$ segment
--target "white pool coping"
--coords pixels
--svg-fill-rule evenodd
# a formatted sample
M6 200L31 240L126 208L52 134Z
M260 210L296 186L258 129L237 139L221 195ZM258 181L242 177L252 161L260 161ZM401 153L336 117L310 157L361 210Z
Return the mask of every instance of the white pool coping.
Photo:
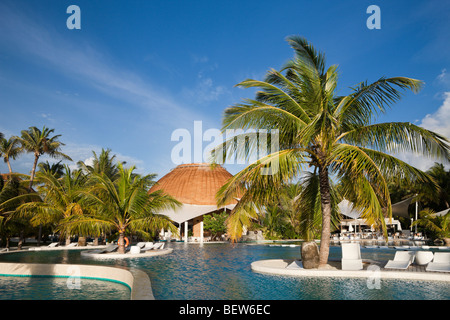
M16 276L23 277L44 276L55 277L80 278L80 284L82 287L82 278L117 282L127 286L131 289L130 300L155 300L153 294L149 277L145 272L135 269L126 269L115 267L92 265L55 264L14 263L0 263L0 276Z
M295 260L271 259L269 260L261 260L251 263L251 269L256 272L269 274L302 277L330 277L353 278L365 278L374 277L374 270L367 270L367 263L364 270L350 271L342 270L332 266L322 269L285 268ZM378 269L380 278L383 279L418 280L429 281L439 281L450 282L450 273L426 272L392 271L391 271Z

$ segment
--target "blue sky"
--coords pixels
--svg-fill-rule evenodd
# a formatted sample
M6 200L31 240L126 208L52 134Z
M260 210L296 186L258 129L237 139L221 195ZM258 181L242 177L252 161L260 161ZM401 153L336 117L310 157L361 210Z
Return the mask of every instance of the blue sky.
M118 159L137 166L139 173L157 173L160 177L176 166L171 159L171 151L178 142L171 141L171 134L180 127L193 133L194 121L202 121L203 130L221 127L222 114L225 108L253 95L253 91L233 87L246 78L262 79L269 68L279 69L294 54L284 39L293 34L304 36L327 55L327 65L338 64L340 72L339 91L343 94L349 93L349 87L363 81L374 81L383 76L407 76L425 81L425 86L419 94L409 93L386 114L377 121L410 121L450 137L450 19L450 3L445 1L264 1L199 1L119 1L7 0L0 3L0 116L0 131L8 137L32 126L53 128L65 145L62 151L70 155L75 161L88 159L102 148L110 148ZM81 8L81 30L68 30L66 8L73 3ZM381 30L369 30L366 25L368 5L377 4L381 10ZM28 173L32 165L32 155L23 155L11 164L14 171ZM427 169L434 161L408 154L398 155L421 169ZM242 166L226 165L227 169L234 175ZM1 161L0 172L7 172L7 166Z

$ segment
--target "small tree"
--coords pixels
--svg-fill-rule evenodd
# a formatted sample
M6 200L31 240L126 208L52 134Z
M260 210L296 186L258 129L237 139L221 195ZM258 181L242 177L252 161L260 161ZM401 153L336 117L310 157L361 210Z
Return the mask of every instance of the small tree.
M204 216L204 229L210 232L211 232L211 238L214 239L218 238L220 234L227 233L226 220L228 216L225 212L219 213L218 213Z
M418 225L423 227L431 236L432 238L441 239L450 238L450 212L442 216L436 216L435 212L432 209L426 208L419 213L419 219L412 224L412 226Z

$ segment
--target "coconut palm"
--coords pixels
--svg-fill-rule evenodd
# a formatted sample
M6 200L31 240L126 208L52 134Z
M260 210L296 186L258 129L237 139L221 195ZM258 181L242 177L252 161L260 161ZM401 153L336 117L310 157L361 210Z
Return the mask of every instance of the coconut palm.
M437 183L441 187L438 193L423 192L428 201L429 205L433 205L434 209L438 210L442 208L450 208L450 170L446 171L444 165L440 163L436 163L426 172L431 176L432 176Z
M118 176L119 171L117 165L114 161L117 155L110 155L111 151L110 149L103 150L103 147L99 157L94 150L93 152L93 158L92 165L88 165L81 161L77 163L79 168L83 170L86 174L95 173L99 174L103 174L110 178L111 180L115 180ZM122 164L126 164L123 161Z
M435 212L431 208L427 208L419 212L419 219L413 222L412 226L418 225L423 227L438 238L450 238L450 211L445 214L446 215L440 216L436 216Z
M14 234L19 234L19 238L18 249L21 250L25 234L27 234L32 231L29 224L28 219L19 216L15 214L18 207L27 201L31 198L37 201L40 200L39 196L35 193L30 194L26 186L26 182L19 179L18 175L10 175L7 181L3 182L0 176L0 186L0 232L6 239L7 245L9 245L9 238Z
M4 161L7 165L9 170L9 173L12 174L12 170L10 162L10 158L11 159L15 160L18 155L23 151L20 145L20 144L19 140L15 137L10 137L9 139L1 138L0 139L0 156L3 157Z
M59 178L63 176L65 171L65 167L60 161L56 163L50 164L47 160L46 162L42 162L38 163L39 171L45 172L54 176L57 178Z
M326 69L324 54L316 50L306 39L293 35L287 39L296 54L281 71L270 70L263 81L248 79L236 85L243 88L259 88L254 99L248 99L225 110L223 121L223 131L230 129L242 129L248 131L228 139L213 152L218 163L224 155L226 160L236 157L250 158L260 146L261 139L249 139L245 144L245 148L239 146L234 139L245 135L259 138L261 134L258 130L269 130L270 134L266 144L271 145L271 139L278 139L279 150L274 150L249 165L229 180L217 194L218 204L223 204L235 197L241 198L228 220L237 223L243 220L232 216L249 214L243 209L249 202L266 202L282 183L287 183L308 169L315 173L310 177L318 180L318 192L313 197L321 202L309 201L320 207L321 221L320 265L326 264L328 259L333 209L332 175L344 185L342 196L354 199L356 207L362 211L362 217L372 224L379 226L387 236L384 216L391 217L392 213L386 178L392 176L409 181L432 181L427 174L390 155L393 152L410 151L449 160L449 141L443 136L407 122L373 123L377 115L385 112L389 106L400 99L403 91L408 90L418 92L422 85L421 81L405 77L381 78L372 83L362 82L351 88L351 93L343 97L337 94L338 67L334 65ZM272 174L260 170L272 168ZM239 234L231 234L233 239ZM228 230L240 230L232 227ZM277 136L273 129L278 130Z
M61 135L50 136L54 131L54 129L49 129L44 126L42 131L36 127L31 127L27 130L21 130L21 137L15 137L21 143L23 151L29 152L34 154L34 161L33 166L31 172L29 186L30 191L32 187L38 161L40 157L45 154L53 158L61 158L66 159L72 161L70 157L60 151L61 148L64 144L58 140Z
M83 203L85 187L85 183L87 179L78 169L72 172L68 166L64 165L64 175L59 179L52 171L38 171L36 175L36 180L39 184L38 189L39 193L42 197L42 201L34 201L25 203L16 209L18 216L28 218L30 222L33 226L48 225L52 225L57 229L65 231L62 224L63 219L68 218L73 215L82 215L87 213L87 206ZM70 244L70 233L66 233L66 244Z
M118 244L119 246L118 253L125 253L124 237L128 231L131 231L145 234L145 232L159 230L162 228L171 230L175 234L178 232L176 228L167 217L161 215L155 214L156 211L167 208L174 208L181 204L173 198L158 191L148 194L148 190L154 183L155 175L147 175L142 177L134 173L134 166L126 170L120 162L118 165L119 177L114 181L104 174L99 174L93 173L90 178L91 188L85 195L91 200L91 204L97 208L89 215L77 216L73 216L65 220L65 225L67 229L78 230L87 234L92 233L99 234L103 231L117 230L119 235Z

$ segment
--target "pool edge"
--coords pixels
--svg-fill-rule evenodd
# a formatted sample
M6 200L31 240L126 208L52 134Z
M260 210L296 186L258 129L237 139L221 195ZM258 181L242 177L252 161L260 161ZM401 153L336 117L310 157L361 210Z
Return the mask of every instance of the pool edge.
M131 290L130 297L131 300L155 300L152 290L150 280L147 274L140 270L132 268L128 269L114 267L93 265L55 264L16 263L2 263L0 265L0 275L7 276L29 276L27 277L39 276L75 278L77 277L81 278L116 282L124 284Z

